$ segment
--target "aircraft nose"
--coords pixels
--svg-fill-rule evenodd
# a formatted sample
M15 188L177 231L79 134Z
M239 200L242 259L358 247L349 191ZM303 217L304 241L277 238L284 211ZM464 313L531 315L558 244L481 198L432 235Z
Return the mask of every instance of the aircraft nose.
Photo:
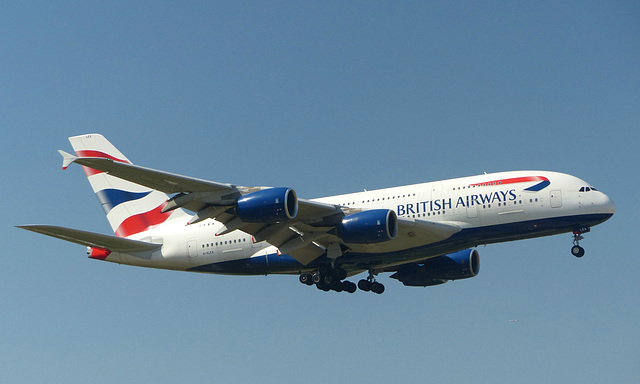
M607 195L603 193L600 193L600 195L597 204L600 208L602 211L602 213L606 213L612 215L615 213L616 208L614 203L612 199Z

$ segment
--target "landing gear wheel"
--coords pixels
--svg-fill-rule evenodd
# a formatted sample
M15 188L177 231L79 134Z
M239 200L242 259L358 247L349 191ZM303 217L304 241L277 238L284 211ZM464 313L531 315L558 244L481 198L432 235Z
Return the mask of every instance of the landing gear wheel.
M585 252L585 251L582 247L578 245L574 245L571 249L571 253L576 257L580 258L580 257L584 256Z
M371 291L372 285L373 284L369 281L364 279L358 282L358 288L361 290L366 292Z
M307 273L304 273L299 276L299 280L302 284L309 285L313 285L313 277L312 275Z
M347 273L344 269L340 268L336 268L331 271L331 276L336 280L343 280L347 278Z
M341 283L341 287L343 291L350 293L354 293L357 289L356 284L352 282L348 281L344 281Z
M385 288L383 284L376 282L375 282L371 284L371 291L377 294L381 294L384 292Z
M336 282L336 278L335 280L331 275L326 275L328 276L324 276L322 280L324 283L325 284L329 286L333 286Z
M377 274L375 270L369 270L369 276L365 279L360 280L357 285L360 290L367 292L373 292L377 294L381 294L384 292L385 288L383 284L377 282L375 278Z
M319 283L315 286L320 290L321 290L325 292L329 292L331 289L330 287L322 283Z
M330 273L332 269L331 266L327 265L321 265L318 270L319 274L324 275L326 275Z

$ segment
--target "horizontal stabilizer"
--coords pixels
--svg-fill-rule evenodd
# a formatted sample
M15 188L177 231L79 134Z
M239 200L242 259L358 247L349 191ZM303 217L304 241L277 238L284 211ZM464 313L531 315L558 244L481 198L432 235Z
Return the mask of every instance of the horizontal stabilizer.
M123 238L63 227L47 225L25 225L17 227L71 242L89 247L105 249L115 252L132 253L138 252L151 251L160 248L162 244L151 243Z

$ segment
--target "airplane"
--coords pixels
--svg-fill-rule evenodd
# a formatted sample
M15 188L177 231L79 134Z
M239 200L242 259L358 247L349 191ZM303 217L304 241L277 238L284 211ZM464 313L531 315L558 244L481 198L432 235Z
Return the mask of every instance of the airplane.
M573 233L572 255L582 257L585 252L579 243L591 227L609 219L615 213L615 205L609 197L581 179L567 174L545 171L515 171L495 173L312 199L301 199L290 187L249 187L194 178L135 165L101 134L87 134L68 138L76 155L61 151L64 170L74 162L82 166L116 236L50 225L22 225L17 227L87 246L88 258L133 266L228 275L297 275L301 283L326 291L354 293L358 289L380 294L386 289L375 277L382 273L392 273L391 277L408 286L424 287L477 276L480 264L477 247L481 245L567 233ZM356 284L346 279L366 272L367 276Z

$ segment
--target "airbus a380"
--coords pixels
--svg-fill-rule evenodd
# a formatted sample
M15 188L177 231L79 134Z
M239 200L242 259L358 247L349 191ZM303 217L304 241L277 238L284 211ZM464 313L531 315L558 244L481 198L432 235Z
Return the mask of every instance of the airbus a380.
M69 138L76 155L61 151L64 170L72 163L81 164L116 236L47 225L26 225L18 227L87 246L89 258L136 266L196 272L242 275L286 274L298 276L301 283L326 291L369 291L380 294L385 286L375 280L377 275L386 272L407 286L429 286L476 276L479 270L479 256L475 246L564 233L573 233L572 255L583 257L584 249L578 244L590 227L604 222L615 213L615 205L609 197L581 179L562 173L542 171L522 171L495 173L307 200L299 199L292 188L248 187L197 179L134 165L101 134L88 134ZM346 279L363 272L369 274L356 284Z

